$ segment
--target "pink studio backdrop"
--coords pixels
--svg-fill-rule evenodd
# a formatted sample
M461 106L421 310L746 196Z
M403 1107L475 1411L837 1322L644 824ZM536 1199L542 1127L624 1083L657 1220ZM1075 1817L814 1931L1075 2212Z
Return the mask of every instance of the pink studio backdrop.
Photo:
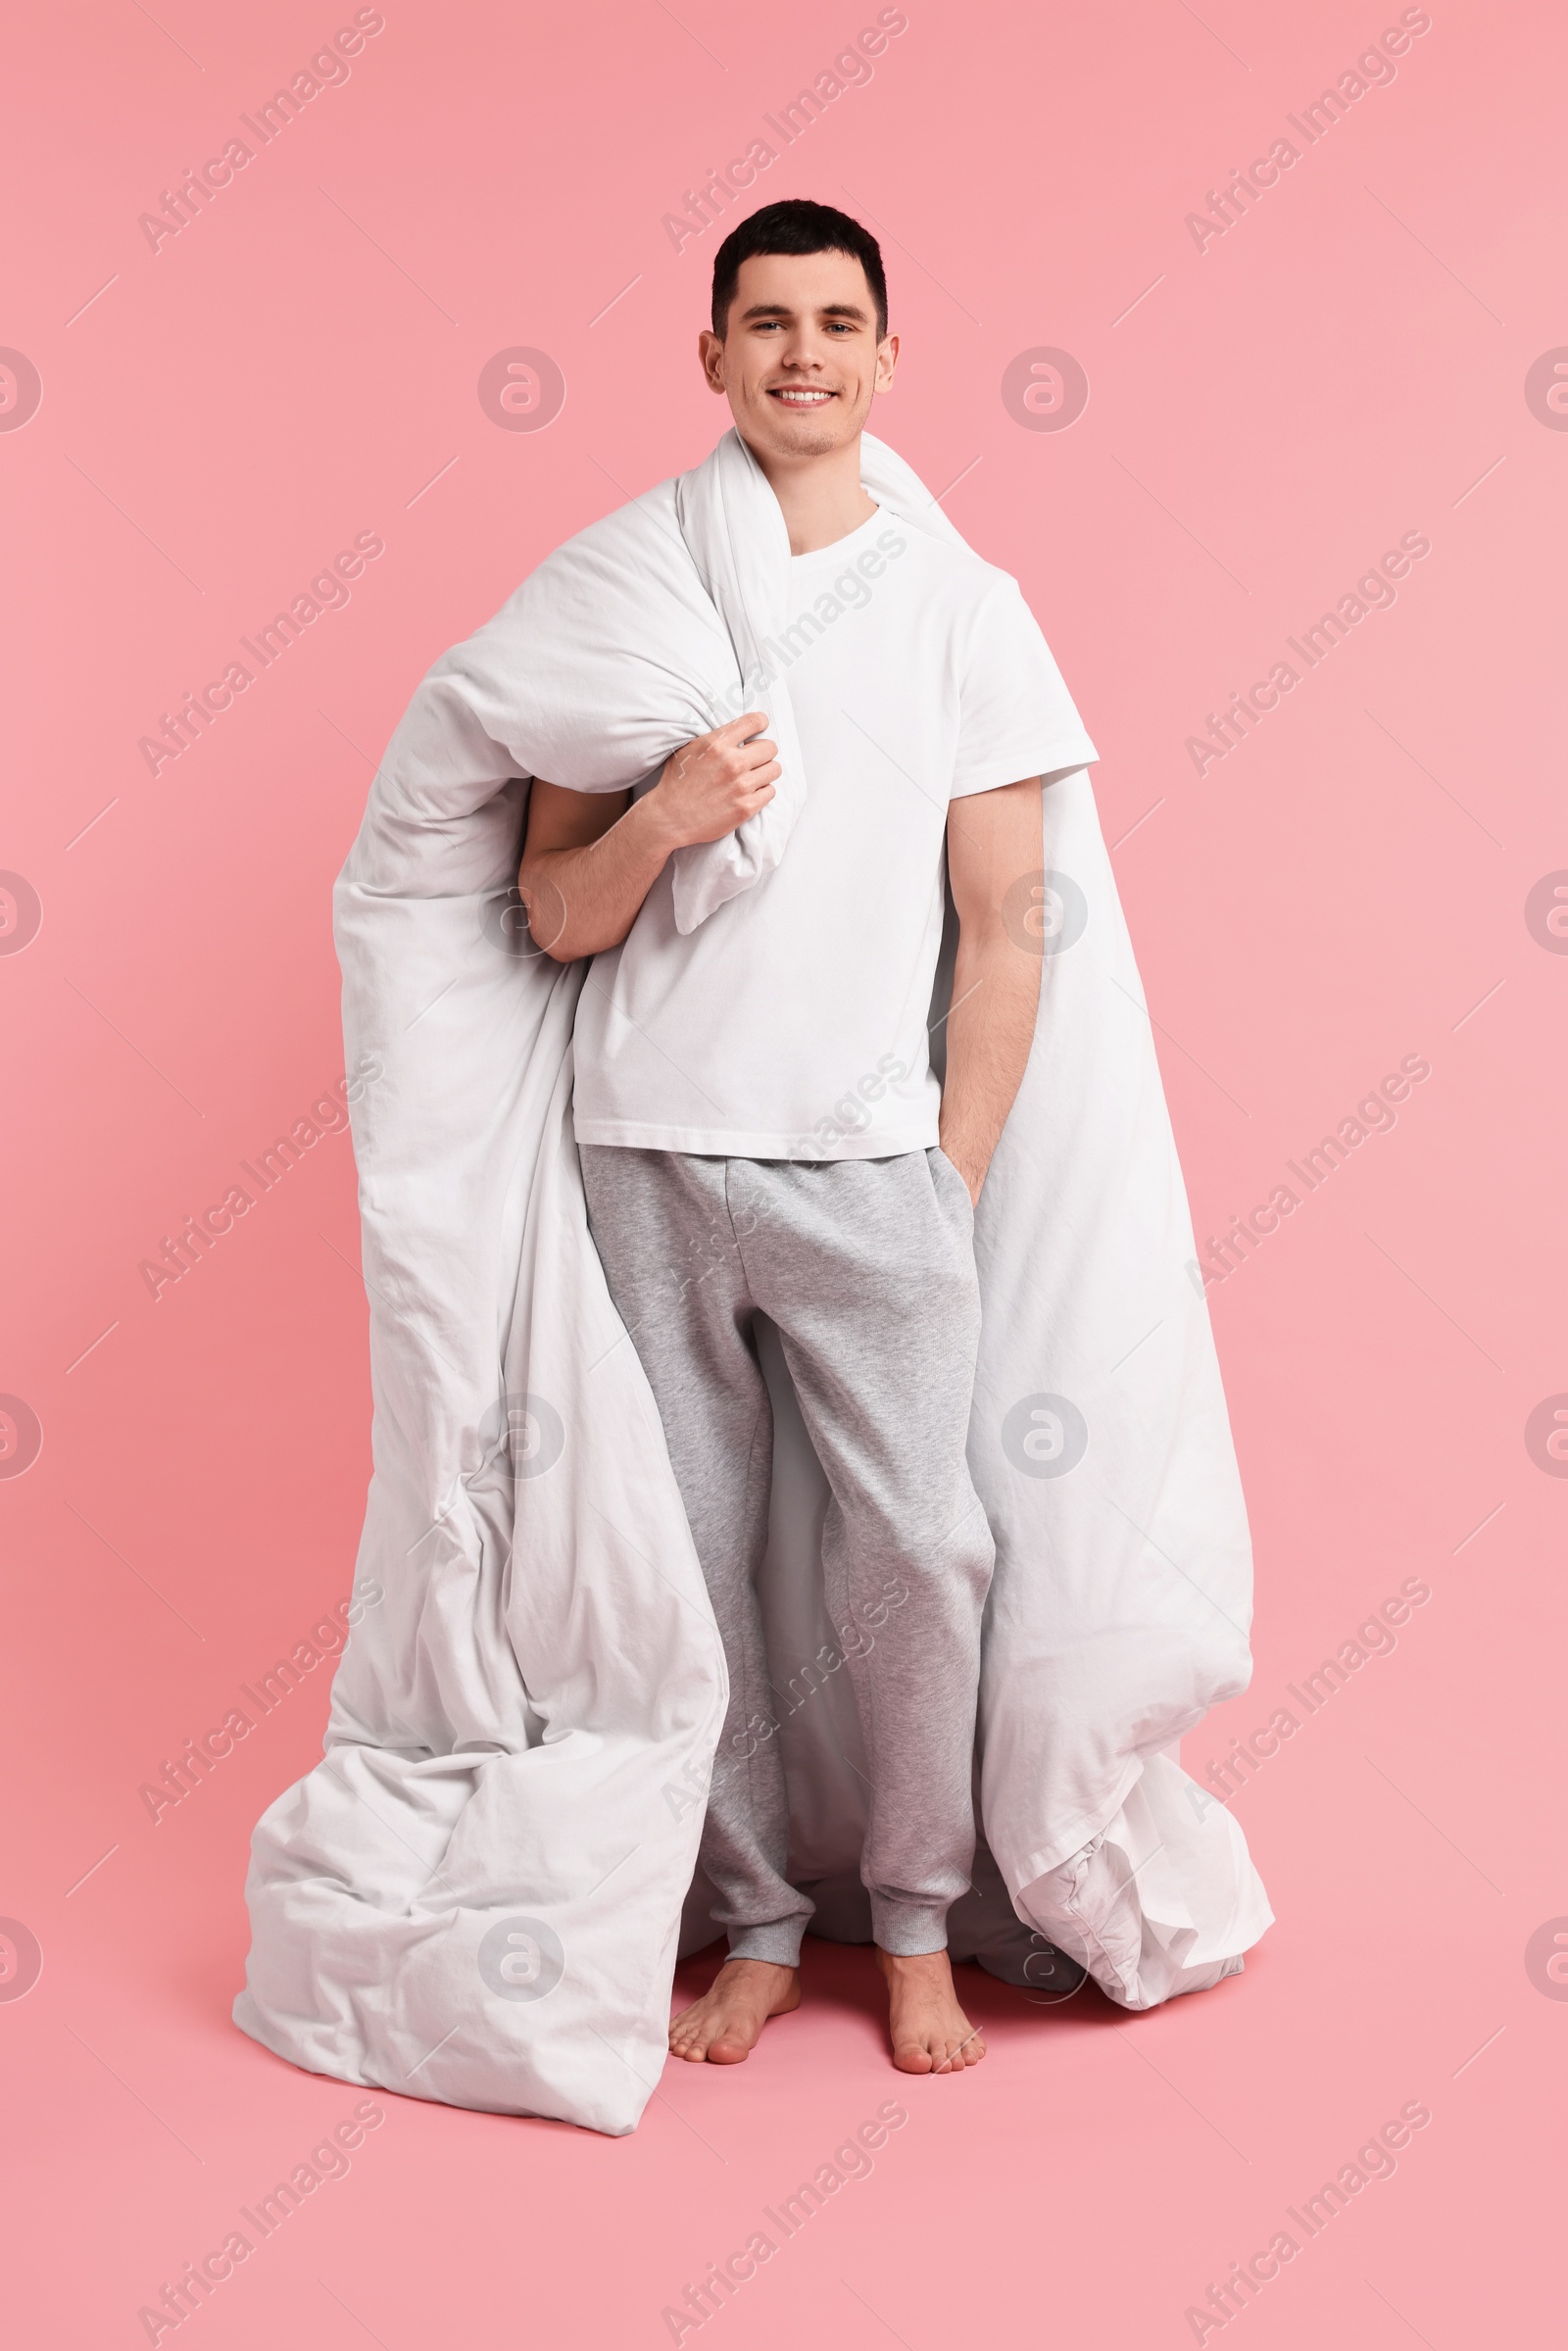
M986 555L1020 577L1102 753L1097 791L1147 985L1200 1238L1291 1188L1298 1200L1209 1292L1259 1556L1255 1683L1186 1743L1199 1773L1288 1711L1233 1795L1280 1916L1242 1981L1146 2018L974 1985L992 2055L962 2082L903 2082L885 2063L867 1954L814 1949L811 2004L737 2074L671 2068L631 2141L383 2096L381 2126L183 2325L215 2346L658 2345L671 2305L892 2096L909 2119L700 2333L740 2350L1024 2339L1142 2350L1197 2337L1188 2309L1284 2229L1300 2250L1205 2338L1282 2346L1540 2341L1551 2269L1545 2101L1568 2032L1564 1847L1542 1814L1560 1772L1561 1528L1568 1505L1560 1129L1568 850L1552 669L1560 663L1568 341L1557 10L1336 0L1312 10L1139 0L1112 11L910 0L903 29L844 0L768 13L690 0L537 10L399 0L268 143L245 125L355 12L108 1L13 24L0 431L13 687L0 863L7 1151L0 1443L10 1813L0 1884L14 2338L75 2347L146 2341L139 2314L321 2141L362 2093L291 2071L233 2031L249 1828L319 1750L328 1662L156 1822L140 1790L347 1596L368 1465L366 1329L350 1143L332 1131L156 1299L140 1268L343 1074L328 898L380 751L418 676L565 535L706 451L725 420L692 356L719 227L663 219L759 138L780 151L743 202L806 193L858 211L883 237L904 359L877 422ZM1431 2117L1314 2236L1289 2217L1409 2104ZM383 548L267 668L241 647L358 541ZM237 137L253 157L156 247L138 219ZM254 677L174 759L138 748L235 661ZM1209 723L1283 661L1298 681L1224 738ZM789 143L767 121L825 73L840 90ZM1427 1593L1391 1638L1356 1631L1411 1579ZM1344 1159L1310 1189L1289 1169L1346 1121ZM1356 1108L1408 1057L1427 1069L1387 1115ZM1310 664L1288 642L1337 611L1344 635ZM1209 196L1275 153L1224 224Z

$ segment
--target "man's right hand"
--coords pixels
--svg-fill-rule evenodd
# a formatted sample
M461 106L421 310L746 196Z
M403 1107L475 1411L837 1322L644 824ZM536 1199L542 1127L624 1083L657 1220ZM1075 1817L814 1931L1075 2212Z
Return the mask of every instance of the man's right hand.
M648 820L656 823L671 849L718 840L760 811L773 799L780 768L775 744L764 735L766 715L754 710L697 738L670 756L653 789L644 797Z
M680 748L665 763L656 784L634 802L629 792L582 793L536 778L530 789L526 838L517 878L535 947L561 963L600 952L623 942L655 881L676 849L720 839L772 801L780 768L774 744L762 735L766 715L752 711Z

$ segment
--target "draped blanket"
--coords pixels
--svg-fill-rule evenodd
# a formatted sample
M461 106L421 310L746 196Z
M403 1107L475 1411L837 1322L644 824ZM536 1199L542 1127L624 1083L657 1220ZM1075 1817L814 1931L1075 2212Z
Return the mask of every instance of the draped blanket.
M247 1886L254 1940L235 2022L296 2065L349 2081L478 2109L558 2117L614 2134L634 2129L663 2064L671 1981L727 1690L723 1655L649 1387L611 1299L588 1229L571 1121L574 1008L585 971L537 953L514 889L530 778L595 790L645 783L676 747L745 709L765 708L783 766L776 801L726 841L678 853L676 917L685 931L778 863L808 787L783 677L771 675L766 642L782 616L789 545L776 500L733 432L701 466L612 514L547 559L487 626L434 664L391 741L334 897L348 1066L375 1070L354 1109L373 1385L373 1469L357 1577L376 1589L339 1663L322 1761L262 1817ZM976 1214L984 1322L971 1426L970 1465L998 1543L984 1649L977 1784L994 1915L969 1944L1034 1935L1085 1966L1113 2000L1138 2009L1233 1974L1271 1917L1236 1821L1180 1771L1174 1743L1250 1678L1250 1555L1243 1497L1149 1018L1085 769L1049 778L1030 911L1044 971L1034 1047ZM786 1741L796 1884L854 1879L860 1798L837 1701L803 1709ZM815 1651L821 1632L819 1470L781 1410L765 1605ZM862 475L870 495L910 527L957 536L907 466L867 435Z

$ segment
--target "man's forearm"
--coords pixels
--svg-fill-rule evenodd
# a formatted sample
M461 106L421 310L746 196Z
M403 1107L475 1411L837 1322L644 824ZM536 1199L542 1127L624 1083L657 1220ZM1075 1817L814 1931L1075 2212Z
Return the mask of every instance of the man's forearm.
M525 854L517 880L534 942L555 959L564 962L619 945L624 940L649 891L676 845L652 793L635 802L606 833L585 846Z
M775 745L765 737L765 714L752 711L682 746L667 759L655 785L612 822L605 802L535 778L517 882L532 937L541 950L563 963L618 946L625 940L649 892L672 854L681 848L718 840L758 815L774 798L779 769Z
M975 1200L1023 1077L1033 1041L1042 974L1041 957L1017 947L999 922L967 945L960 930L951 1010L947 1023L947 1064L940 1118L941 1147L964 1178Z

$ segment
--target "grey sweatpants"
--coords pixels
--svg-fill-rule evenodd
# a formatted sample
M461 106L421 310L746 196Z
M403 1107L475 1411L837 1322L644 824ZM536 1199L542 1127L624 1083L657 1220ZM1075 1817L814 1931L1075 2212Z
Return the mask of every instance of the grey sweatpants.
M849 1665L872 1786L861 1868L878 1945L904 1956L945 1948L947 1908L969 1886L974 1838L971 1785L982 1613L995 1559L991 1532L968 1473L965 1452L980 1315L967 1187L937 1149L876 1160L752 1160L598 1146L579 1147L591 1228L612 1295L650 1380L726 1654L732 1692L715 1762L701 1851L732 1955L794 1964L813 1904L787 1883L789 1814L779 1740L758 1734L772 1716L772 1695L757 1579L767 1538L773 1416L753 1332L758 1310L775 1324L808 1431L832 1492L822 1539L827 1607Z

